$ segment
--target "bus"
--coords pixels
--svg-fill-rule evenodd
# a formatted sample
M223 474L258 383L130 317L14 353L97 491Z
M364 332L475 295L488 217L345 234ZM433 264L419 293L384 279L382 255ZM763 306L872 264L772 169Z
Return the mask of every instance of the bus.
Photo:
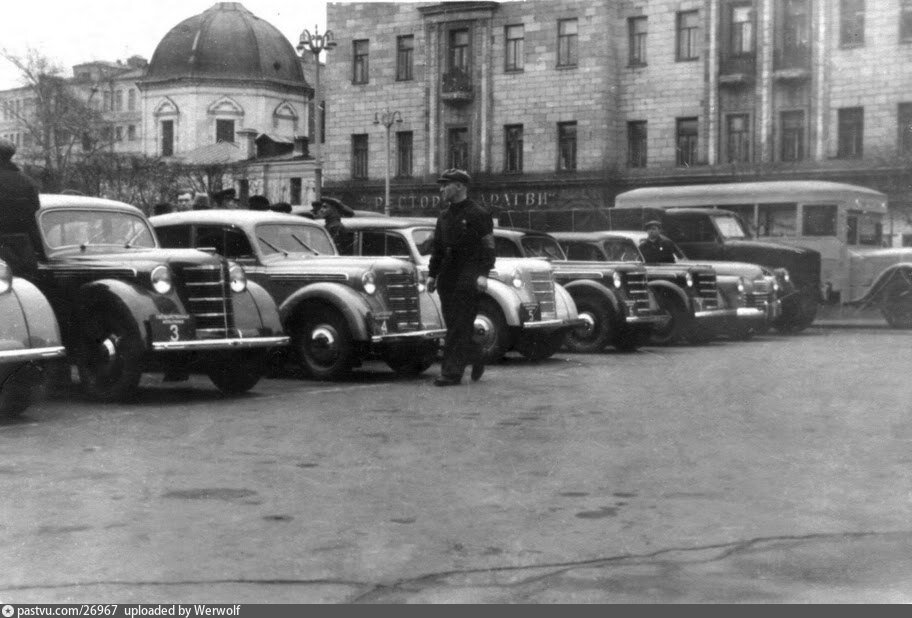
M826 181L768 181L643 188L619 194L615 201L615 209L642 208L661 209L669 213L682 213L689 209L713 209L737 214L755 239L816 250L820 255L820 298L823 303L860 307L878 307L892 327L912 329L912 248L889 248L884 241L884 221L888 213L886 194L865 187Z

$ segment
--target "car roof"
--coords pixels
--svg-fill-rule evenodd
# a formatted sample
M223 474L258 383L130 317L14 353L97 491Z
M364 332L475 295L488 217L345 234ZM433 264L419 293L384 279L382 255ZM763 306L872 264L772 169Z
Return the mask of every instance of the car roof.
M195 224L217 224L230 223L243 226L251 226L261 223L279 223L318 226L314 221L299 216L269 211L258 211L242 209L210 209L206 210L194 210L153 216L149 219L156 225Z
M732 191L757 194L757 202L794 201L796 193L835 192L847 195L861 195L874 198L887 199L885 194L866 187L827 181L807 180L777 181L688 185L672 187L644 187L621 193L616 198L615 205L627 207L636 206L637 200L649 200L648 206L663 208L679 206L687 206L689 201L696 199L703 203L730 200Z
M50 194L42 193L38 195L41 209L52 208L63 208L67 207L115 210L128 210L139 214L143 214L140 209L132 205L119 201L103 198L90 196L63 194Z
M616 238L621 237L630 239L635 241L640 240L646 237L646 232L635 230L599 230L597 231L575 232L554 232L553 235L560 240L577 240L586 241L599 240L605 238Z
M502 236L513 237L513 238L525 236L530 236L551 237L551 233L526 228L514 227L503 227L495 226L494 231L496 235L498 234Z
M403 229L415 227L423 227L434 226L433 222L429 222L424 218L392 217L377 215L373 216L360 216L345 218L342 221L343 226L349 229Z

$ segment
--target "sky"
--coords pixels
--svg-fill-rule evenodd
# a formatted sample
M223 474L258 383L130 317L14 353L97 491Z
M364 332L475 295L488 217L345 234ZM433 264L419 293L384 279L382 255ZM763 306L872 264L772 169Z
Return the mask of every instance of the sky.
M63 68L67 76L72 75L72 65L93 60L117 61L136 55L150 59L158 43L170 29L180 22L213 6L217 0L5 0L3 12L0 49L23 56L28 48L36 49ZM302 30L306 28L312 31L316 24L322 33L326 28L326 0L243 0L242 4L253 13L279 29L296 46ZM0 58L0 90L22 86L17 69L4 58Z

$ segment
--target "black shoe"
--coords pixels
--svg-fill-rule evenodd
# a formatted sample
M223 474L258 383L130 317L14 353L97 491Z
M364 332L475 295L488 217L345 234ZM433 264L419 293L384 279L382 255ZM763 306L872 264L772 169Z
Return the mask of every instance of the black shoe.
M470 377L473 382L477 382L483 375L485 370L485 365L482 363L477 363L472 365Z
M436 378L433 382L435 386L439 386L441 387L446 386L459 385L462 381L458 379L441 376Z

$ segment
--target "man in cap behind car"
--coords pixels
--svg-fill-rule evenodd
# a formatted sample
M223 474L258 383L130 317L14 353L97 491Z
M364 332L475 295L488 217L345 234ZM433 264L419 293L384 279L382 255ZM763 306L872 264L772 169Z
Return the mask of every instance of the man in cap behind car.
M647 233L647 237L640 243L639 248L643 256L646 263L675 263L675 247L674 243L662 235L662 223L656 220L650 220L643 226Z
M7 261L15 275L29 277L36 274L35 252L43 253L43 246L35 216L40 206L37 185L11 161L16 151L15 145L9 141L0 139L0 256Z

